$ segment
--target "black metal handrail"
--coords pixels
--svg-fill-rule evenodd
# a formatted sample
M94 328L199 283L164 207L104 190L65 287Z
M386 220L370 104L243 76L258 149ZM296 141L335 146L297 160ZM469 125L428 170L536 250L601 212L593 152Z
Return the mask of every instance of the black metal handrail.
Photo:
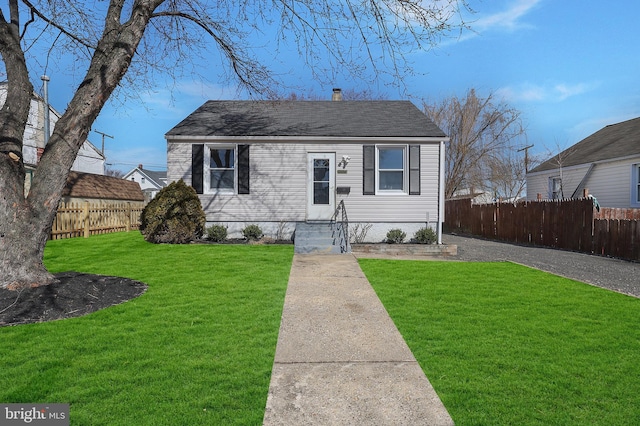
M338 205L331 219L332 224L334 229L334 235L337 230L338 232L338 237L340 241L340 248L342 253L349 252L349 227L347 214L344 202L342 199L338 204ZM339 229L337 226L338 222L342 225Z

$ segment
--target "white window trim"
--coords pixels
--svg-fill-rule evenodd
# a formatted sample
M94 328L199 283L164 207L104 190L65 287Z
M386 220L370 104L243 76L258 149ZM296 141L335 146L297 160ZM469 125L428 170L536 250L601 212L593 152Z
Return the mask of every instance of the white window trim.
M549 179L548 183L549 187L549 194L548 192L549 199L553 200L557 199L558 200L562 199L563 194L562 193L562 178L559 176L550 176ZM554 184L557 180L558 181L560 186L559 185L558 192L558 198L554 197L554 189Z
M375 154L375 185L376 195L408 195L409 181L408 182L409 170L408 158L409 146L407 145L376 145ZM380 149L403 149L403 186L402 190L381 189L380 186L381 181L380 177L379 156Z
M204 164L203 173L203 193L214 194L237 194L238 182L238 152L237 145L205 145L205 151L203 157ZM234 189L213 189L210 187L211 177L211 169L210 162L212 150L229 149L234 151L234 163L233 167L234 177Z
M640 201L638 192L640 191L640 163L632 164L631 182L630 207L640 207Z

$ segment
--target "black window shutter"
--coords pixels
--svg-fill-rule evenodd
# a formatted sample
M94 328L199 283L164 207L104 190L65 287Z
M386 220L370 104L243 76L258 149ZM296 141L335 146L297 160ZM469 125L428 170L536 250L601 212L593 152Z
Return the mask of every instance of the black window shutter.
M250 194L250 178L249 149L250 145L238 145L238 194Z
M409 195L420 195L421 191L420 184L420 145L409 145Z
M363 195L375 195L375 145L363 145Z
M198 194L203 194L204 164L204 144L192 144L192 186Z

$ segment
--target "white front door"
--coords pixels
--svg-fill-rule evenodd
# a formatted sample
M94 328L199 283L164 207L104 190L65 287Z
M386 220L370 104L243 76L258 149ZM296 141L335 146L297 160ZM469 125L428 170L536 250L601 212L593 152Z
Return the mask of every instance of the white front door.
M307 165L308 171L307 221L321 221L330 220L335 210L335 153L309 153Z

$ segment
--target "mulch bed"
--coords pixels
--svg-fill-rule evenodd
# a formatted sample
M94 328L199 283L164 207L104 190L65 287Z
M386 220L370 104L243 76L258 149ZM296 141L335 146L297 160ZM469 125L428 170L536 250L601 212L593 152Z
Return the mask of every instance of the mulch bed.
M5 326L51 321L82 316L98 310L122 303L139 296L147 290L147 284L125 278L86 274L73 272L55 274L58 282L48 285L16 291L0 289L0 327Z

